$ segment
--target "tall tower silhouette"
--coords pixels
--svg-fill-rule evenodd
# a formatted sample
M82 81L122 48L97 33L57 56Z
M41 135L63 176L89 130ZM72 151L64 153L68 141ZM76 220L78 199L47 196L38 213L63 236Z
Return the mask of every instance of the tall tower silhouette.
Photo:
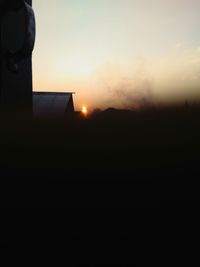
M1 29L0 52L0 100L1 110L13 113L22 112L26 114L30 113L32 108L32 62L31 57L35 39L35 20L32 8L32 0L0 0Z

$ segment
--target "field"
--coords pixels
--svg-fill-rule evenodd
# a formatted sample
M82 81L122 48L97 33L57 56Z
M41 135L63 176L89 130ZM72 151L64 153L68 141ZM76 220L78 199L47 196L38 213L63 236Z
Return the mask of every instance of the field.
M199 167L200 135L200 106L185 106L166 108L151 108L141 111L135 111L110 109L92 114L89 118L84 118L79 115L68 118L64 121L52 120L36 120L2 119L1 140L1 182L2 198L1 207L6 208L12 208L13 213L5 216L5 230L1 243L18 245L31 244L41 239L47 243L51 240L59 240L63 245L64 240L106 243L115 240L125 241L130 240L195 240L199 238L199 221L198 217L199 203L199 184L200 171ZM3 209L6 213L9 209Z

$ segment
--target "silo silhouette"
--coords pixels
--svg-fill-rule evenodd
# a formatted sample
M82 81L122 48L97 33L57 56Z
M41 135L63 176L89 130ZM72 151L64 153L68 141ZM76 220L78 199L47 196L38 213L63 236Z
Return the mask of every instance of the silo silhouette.
M35 23L34 14L32 8L32 0L0 0L1 27L0 58L1 65L0 66L0 100L1 110L8 113L15 114L17 113L30 115L32 108L32 67L31 56L34 45L35 35Z

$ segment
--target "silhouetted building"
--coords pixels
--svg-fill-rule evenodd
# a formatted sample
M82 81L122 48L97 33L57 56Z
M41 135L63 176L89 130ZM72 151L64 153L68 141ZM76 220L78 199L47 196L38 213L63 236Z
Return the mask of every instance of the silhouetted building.
M12 111L15 113L22 110L25 113L31 113L32 107L32 67L31 56L35 40L35 19L32 7L32 0L0 0L0 28L1 32L0 51L0 106L8 111Z
M41 118L45 117L54 118L62 118L66 116L74 113L73 93L69 92L68 93L58 92L33 92L33 116L36 118Z

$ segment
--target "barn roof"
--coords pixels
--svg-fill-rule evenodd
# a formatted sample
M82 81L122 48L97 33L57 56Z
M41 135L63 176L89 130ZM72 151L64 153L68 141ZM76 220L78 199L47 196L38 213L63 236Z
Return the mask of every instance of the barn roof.
M75 93L71 92L44 92L33 92L33 113L35 117L48 116L64 116L66 112L73 112L74 110L73 99L72 95Z

